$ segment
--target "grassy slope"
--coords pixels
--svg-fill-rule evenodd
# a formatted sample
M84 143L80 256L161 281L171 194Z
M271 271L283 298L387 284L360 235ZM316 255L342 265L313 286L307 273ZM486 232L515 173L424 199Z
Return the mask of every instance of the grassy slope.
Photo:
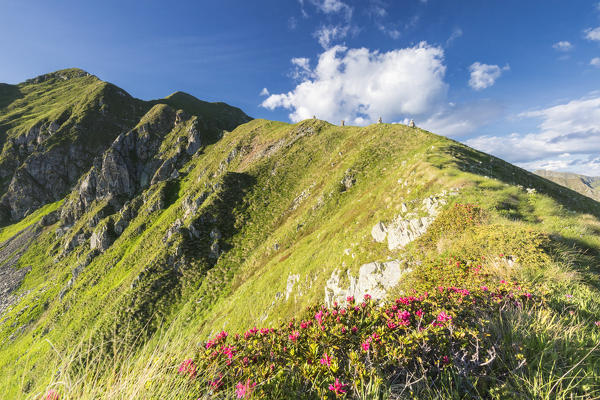
M545 362L548 346L557 345L547 337L555 335L584 343L592 339L585 324L600 319L598 273L600 242L599 204L503 162L436 135L398 125L374 125L365 128L333 126L321 121L308 120L295 125L257 120L237 128L181 169L186 172L177 186L153 188L154 195L169 192L171 200L166 209L139 215L112 247L90 264L61 302L57 295L70 276L70 271L77 263L77 252L59 263L53 263L53 234L50 229L22 258L21 265L35 265L20 290L32 290L0 326L0 372L5 377L0 384L11 397L39 393L62 362L54 351L64 355L74 354L78 344L120 316L118 307L153 286L132 287L133 280L149 267L151 272L166 273L159 266L170 249L161 241L168 226L182 216L182 198L200 193L215 182L223 182L228 190L210 196L199 212L222 202L231 206L221 215L224 253L210 270L200 261L191 272L194 277L171 292L171 299L155 299L153 325L163 318L170 330L154 336L136 356L119 358L131 369L113 374L103 380L89 378L78 383L59 378L74 398L91 398L95 390L106 393L111 386L122 391L113 398L125 398L146 390L164 398L176 393L168 381L162 385L147 385L147 381L164 378L165 369L150 362L158 356L164 363L191 350L193 344L222 328L239 332L254 324L275 325L323 298L325 282L336 268L356 274L361 264L393 258L425 259L443 251L467 252L484 251L489 257L515 249L514 243L526 238L530 230L550 234L552 246L544 263L526 261L521 268L501 271L551 291L555 311L545 316L553 321L545 328L536 315L516 333L523 335L534 325L545 339L528 336L542 348L531 348L531 356ZM394 219L402 205L454 187L460 188L460 195L453 201L477 203L489 214L488 229L479 229L474 236L454 235L439 241L435 247L421 247L415 242L403 251L388 251L386 245L373 242L369 232L376 222ZM284 292L289 274L301 275L289 301L276 300L277 292ZM219 168L234 148L239 149L224 176L218 174ZM340 182L347 172L356 177L356 185L344 192ZM236 193L236 187L228 188L228 176L245 191L242 199L226 197ZM578 315L570 320L562 311L577 307ZM16 328L25 326L24 334L9 340ZM507 240L497 240L495 232L506 232ZM537 194L528 194L524 188L537 188ZM564 300L567 293L574 295L573 300Z

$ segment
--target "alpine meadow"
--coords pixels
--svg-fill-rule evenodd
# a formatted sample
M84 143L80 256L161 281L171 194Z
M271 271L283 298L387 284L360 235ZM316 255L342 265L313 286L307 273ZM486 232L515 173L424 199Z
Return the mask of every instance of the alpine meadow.
M600 176L600 106L598 68L590 59L600 42L600 6L550 4L545 14L557 31L534 19L530 6L515 2L455 6L482 17L468 25L459 12L436 0L407 2L402 11L387 1L299 0L282 3L205 5L218 14L199 15L195 5L160 5L152 0L143 11L131 4L89 7L78 3L52 30L15 30L26 4L3 5L16 22L0 16L0 33L40 55L35 68L51 66L45 48L60 65L78 58L85 69L58 67L24 77L33 58L20 55L0 70L0 91L0 399L18 400L407 399L600 399ZM534 46L510 36L485 43L489 30L507 32L504 5L516 15L513 34L536 31L533 40L549 40L546 49L515 62ZM168 79L186 91L147 101ZM32 18L44 26L56 15L41 5ZM274 72L278 51L293 65L288 73ZM194 37L196 28L219 32L204 42ZM48 34L48 41L28 48L22 43ZM536 59L557 68L534 71ZM371 38L386 38L381 47L372 46ZM311 37L312 54L299 35ZM115 28L94 32L98 25ZM114 14L115 22L99 20Z

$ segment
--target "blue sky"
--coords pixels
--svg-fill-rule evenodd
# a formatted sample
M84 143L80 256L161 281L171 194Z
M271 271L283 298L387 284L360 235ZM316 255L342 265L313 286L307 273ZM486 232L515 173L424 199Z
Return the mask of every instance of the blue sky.
M385 122L405 123L413 117L419 126L451 137L529 169L546 168L600 176L600 3L596 1L559 1L375 0L153 1L24 1L2 0L0 16L0 82L17 83L46 72L69 67L80 67L142 99L161 98L179 89L209 101L224 101L241 108L252 117L294 121L314 115L334 123L367 124L382 116Z

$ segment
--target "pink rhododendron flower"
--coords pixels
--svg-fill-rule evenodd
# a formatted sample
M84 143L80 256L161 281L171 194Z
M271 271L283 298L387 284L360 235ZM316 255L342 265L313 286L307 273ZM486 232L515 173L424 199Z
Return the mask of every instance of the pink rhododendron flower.
M331 366L331 359L326 352L325 354L324 352L322 360L321 358L320 361L320 362L322 365Z
M366 299L367 301L372 299L372 296L368 294L365 294L364 297L365 301Z
M58 400L60 399L60 395L59 394L56 390L52 389L49 389L46 393L43 399L46 400Z
M210 380L210 385L213 390L215 390L219 389L222 385L223 384L222 380L222 376L220 373L218 378L211 381Z
M293 331L292 333L288 335L289 340L296 342L298 338L300 335L298 331Z
M400 321L399 325L408 326L410 323L410 312L405 310L404 310L400 312L399 311L397 316Z
M315 319L320 323L318 324L322 324L323 319L324 315L323 311L321 309L319 312L315 314Z
M228 335L228 333L224 331L223 331L218 334L217 334L216 338L217 342L219 340L225 339Z
M452 319L452 317L444 312L445 311L443 311L438 314L437 319L438 322L442 322L451 321Z
M306 329L308 327L308 323L304 322L303 321L300 325L301 330L302 329Z
M246 383L244 383L238 382L236 386L236 394L237 398L245 398L250 396L253 390L256 385L256 383L251 383L250 379L247 379Z
M194 378L196 375L196 367L192 359L185 359L180 365L178 369L178 373L182 375L189 375L190 378Z
M397 328L396 327L397 325L392 320L388 320L387 325L388 328L391 329Z
M450 360L449 360L448 356L443 356L442 359L442 363L446 365L449 364Z
M600 321L596 321L595 324L596 326L600 327Z
M368 352L370 348L370 338L361 344L363 351Z
M334 392L336 396L340 396L345 394L347 390L345 388L349 385L341 383L338 378L336 378L334 383L329 385L329 390Z
M481 286L481 290L485 292L489 290L487 286Z
M354 300L354 296L348 296L346 299L348 303L353 303L355 299Z
M425 313L421 310L423 309L420 309L416 311L415 314L417 317L422 318L424 314Z

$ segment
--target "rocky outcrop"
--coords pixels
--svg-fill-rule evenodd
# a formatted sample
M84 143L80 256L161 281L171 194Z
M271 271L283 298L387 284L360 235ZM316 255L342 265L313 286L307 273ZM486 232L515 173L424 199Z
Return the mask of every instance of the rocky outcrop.
M407 207L403 202L402 207L403 214L398 215L395 219L388 223L379 222L371 229L371 235L376 242L383 243L387 240L389 250L394 250L402 248L424 234L435 219L443 206L447 204L446 196L453 196L457 194L457 191L453 190L449 193L444 190L439 194L428 197L422 200L420 209L418 211L425 212L425 216L419 217L414 213L406 213Z
M362 299L366 293L371 295L373 299L383 299L386 295L388 290L397 285L404 274L411 271L409 268L405 268L403 260L393 260L385 262L372 262L361 266L359 270L359 274L356 279L348 270L347 277L349 283L348 287L342 286L341 283L340 271L336 269L327 282L325 288L325 302L330 308L334 302L344 303L347 297L352 296L358 299Z
M108 223L104 223L95 229L90 238L90 250L98 250L102 252L109 248L114 241L112 231L112 226Z
M157 105L148 113L153 115L151 122L141 124L137 128L118 136L110 147L104 154L101 159L96 160L91 170L84 176L73 195L63 208L61 218L68 225L77 219L97 200L107 200L114 203L117 210L138 192L150 184L150 180L162 162L157 156L162 140L173 128L176 114L170 107L163 105Z

